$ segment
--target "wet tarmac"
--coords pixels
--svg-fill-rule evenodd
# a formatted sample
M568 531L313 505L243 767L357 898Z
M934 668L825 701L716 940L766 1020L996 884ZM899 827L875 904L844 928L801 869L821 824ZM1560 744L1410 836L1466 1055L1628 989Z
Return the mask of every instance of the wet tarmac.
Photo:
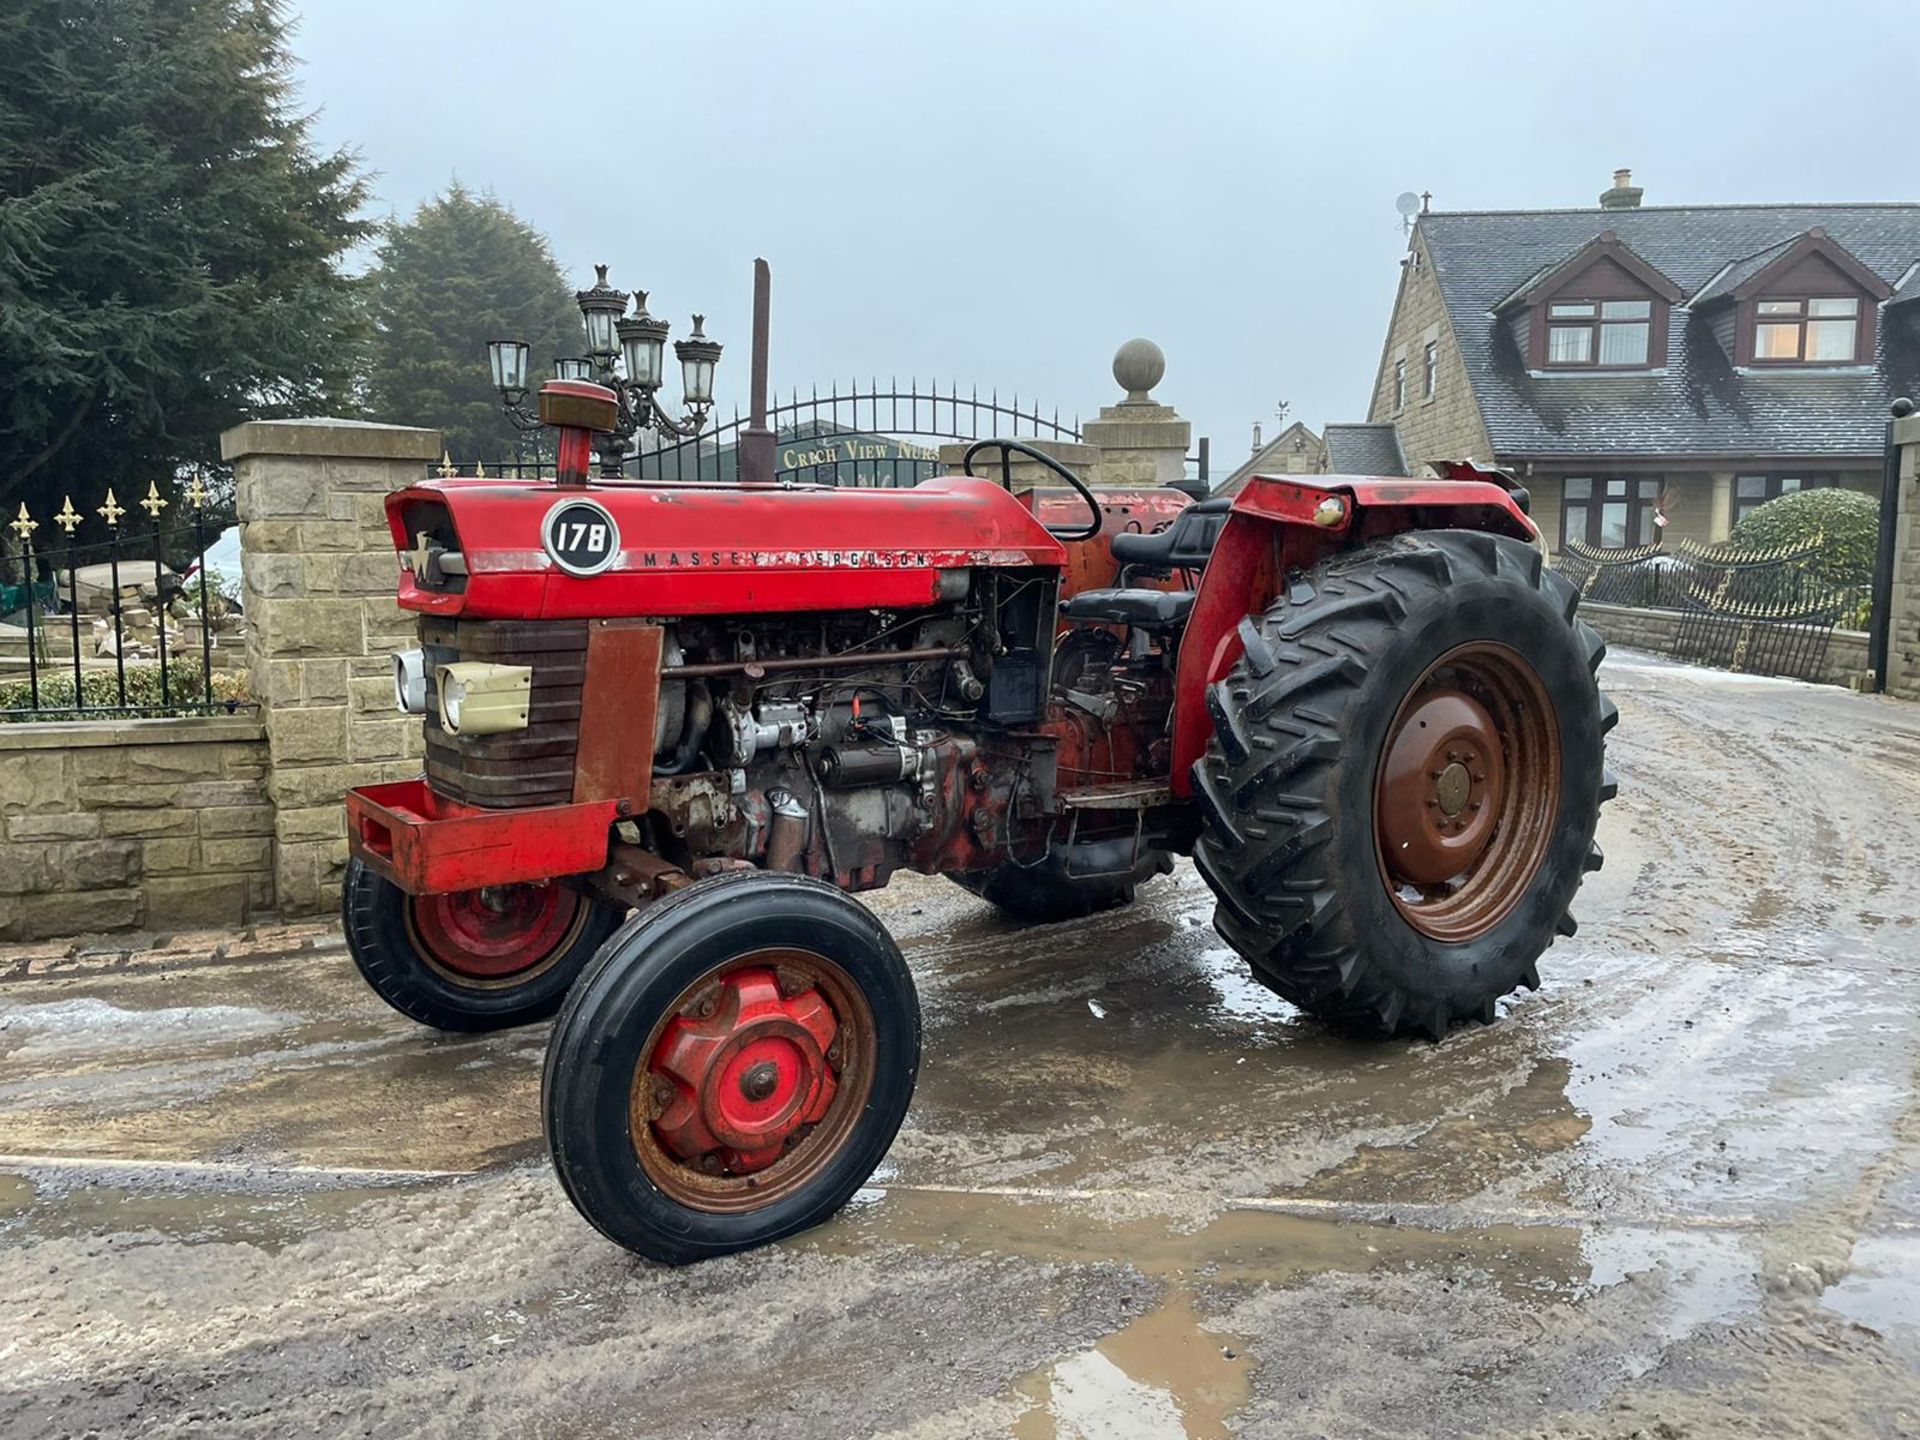
M234 944L203 936L149 949L0 954L0 1435L896 1436L1146 1440L1182 1436L1900 1436L1920 1434L1920 1152L1915 1005L1920 964L1920 708L1824 689L1724 676L1633 657L1608 662L1621 795L1602 821L1607 863L1576 907L1582 926L1542 963L1543 990L1507 1001L1499 1023L1428 1043L1359 1044L1326 1031L1255 985L1211 930L1206 890L1184 864L1125 913L1023 930L946 882L908 877L875 901L912 961L927 1013L927 1057L913 1114L875 1183L831 1225L786 1244L676 1272L607 1245L571 1211L545 1165L536 1106L544 1028L467 1039L420 1032L361 989L336 938L305 927Z

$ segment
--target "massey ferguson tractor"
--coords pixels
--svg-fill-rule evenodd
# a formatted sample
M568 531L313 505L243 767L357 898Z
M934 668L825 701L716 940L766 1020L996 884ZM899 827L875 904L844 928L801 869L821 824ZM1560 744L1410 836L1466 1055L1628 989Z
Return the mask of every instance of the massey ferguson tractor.
M425 777L350 791L346 936L365 979L399 1012L442 1030L484 1030L557 1014L542 1084L546 1135L563 1188L589 1221L622 1247L680 1264L786 1237L831 1216L876 1169L907 1113L922 1050L915 986L898 947L856 896L904 869L944 875L1020 920L1059 922L1130 902L1138 884L1189 855L1216 896L1215 924L1260 981L1305 1011L1363 1033L1441 1037L1454 1022L1487 1022L1571 919L1604 799L1603 739L1617 713L1595 686L1603 643L1575 614L1577 591L1545 566L1523 493L1497 472L1458 466L1443 478L1255 477L1229 503L1160 490L1100 493L1018 441L981 441L960 474L901 490L588 480L590 448L616 422L613 392L587 382L549 381L539 394L540 417L558 433L555 482L451 479L414 484L387 499L404 607L420 614L420 647L395 657L397 704L425 723ZM971 472L983 448L1053 466L1063 485L1024 493Z

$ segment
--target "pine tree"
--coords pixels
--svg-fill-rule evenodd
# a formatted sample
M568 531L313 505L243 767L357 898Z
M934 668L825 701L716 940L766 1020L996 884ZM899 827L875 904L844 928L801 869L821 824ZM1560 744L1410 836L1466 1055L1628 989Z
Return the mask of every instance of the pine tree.
M369 278L373 333L368 395L370 413L381 420L438 427L451 454L463 463L496 461L514 453L518 435L503 417L487 363L486 341L497 338L525 339L532 345L534 384L549 371L552 358L580 355L585 342L576 302L543 236L491 195L475 195L455 181L444 194L422 205L411 219L387 228L376 269Z
M293 91L285 14L280 0L9 0L0 10L0 503L43 511L69 489L81 499L112 483L126 496L184 463L217 459L217 434L248 416L337 412L350 403L364 343L364 318L340 259L372 230L360 217L367 186L352 152L318 153Z

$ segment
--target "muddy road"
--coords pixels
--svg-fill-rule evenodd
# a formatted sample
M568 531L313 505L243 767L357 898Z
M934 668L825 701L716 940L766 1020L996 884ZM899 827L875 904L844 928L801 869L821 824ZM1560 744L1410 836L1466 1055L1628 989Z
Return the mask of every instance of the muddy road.
M1206 891L1185 865L1122 915L1022 930L945 882L908 880L877 900L914 966L927 1012L926 1062L915 1107L884 1171L841 1219L797 1241L679 1272L655 1268L607 1245L570 1210L543 1161L536 1102L544 1029L456 1039L417 1031L361 990L333 934L294 928L241 944L206 936L143 952L14 952L0 971L0 1435L1053 1437L1290 1436L1898 1436L1920 1434L1920 1113L1915 1104L1920 951L1920 709L1828 690L1717 675L1628 656L1604 672L1624 716L1612 750L1623 788L1601 826L1608 862L1577 908L1582 928L1546 957L1541 992L1514 998L1498 1024L1432 1043L1353 1044L1252 985L1210 928Z

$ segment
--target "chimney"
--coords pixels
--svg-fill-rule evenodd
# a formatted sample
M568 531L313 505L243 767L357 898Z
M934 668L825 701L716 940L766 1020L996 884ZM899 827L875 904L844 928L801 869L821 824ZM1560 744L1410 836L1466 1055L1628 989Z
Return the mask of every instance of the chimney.
M1252 452L1258 454L1262 447L1262 427L1260 422L1253 422Z
M1599 205L1605 209L1627 209L1639 207L1644 192L1642 188L1631 185L1631 169L1622 168L1614 170L1612 187L1599 196Z

